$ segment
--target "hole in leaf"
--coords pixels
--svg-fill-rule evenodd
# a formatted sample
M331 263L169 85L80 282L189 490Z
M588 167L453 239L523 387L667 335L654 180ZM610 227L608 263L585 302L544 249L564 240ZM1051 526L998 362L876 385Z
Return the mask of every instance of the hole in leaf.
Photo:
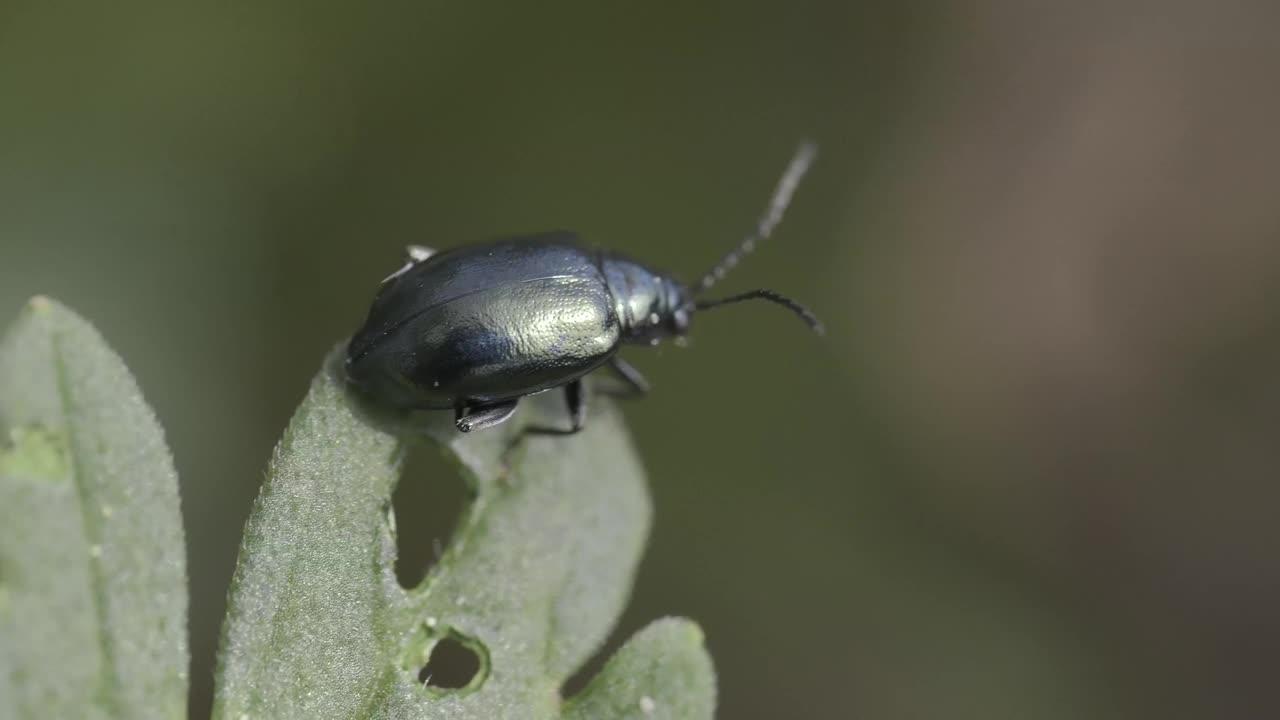
M429 661L417 674L419 682L428 687L452 690L465 688L472 684L481 672L483 666L481 657L474 647L451 634L442 639L431 648Z
M402 476L393 494L392 505L395 518L397 553L395 568L397 577L402 587L411 589L419 585L438 560L471 498L456 468L443 457L441 451L428 441L413 442L408 451Z

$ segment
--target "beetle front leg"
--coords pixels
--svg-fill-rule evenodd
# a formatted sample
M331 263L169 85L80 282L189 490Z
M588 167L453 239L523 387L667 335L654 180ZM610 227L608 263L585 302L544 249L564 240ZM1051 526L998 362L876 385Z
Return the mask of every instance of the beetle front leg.
M503 422L511 417L517 406L517 399L491 405L471 407L464 406L456 409L455 414L455 425L460 432L470 432L494 426Z
M565 390L565 398L570 417L571 427L567 429L543 426L530 426L525 429L525 433L532 434L557 435L570 435L575 434L581 430L585 423L586 405L584 386L582 379L575 379L564 386Z
M635 397L645 396L651 388L649 384L640 371L619 356L616 355L609 360L609 366L614 372L629 388L629 392L617 394Z

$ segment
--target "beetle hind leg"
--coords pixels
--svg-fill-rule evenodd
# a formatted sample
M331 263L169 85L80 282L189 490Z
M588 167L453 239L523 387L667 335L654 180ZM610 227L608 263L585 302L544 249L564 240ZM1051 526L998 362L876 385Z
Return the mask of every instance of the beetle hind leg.
M405 264L398 270L382 280L382 284L392 281L414 267L415 265L424 261L435 254L435 250L422 245L410 245L405 248Z
M504 402L490 405L470 407L458 407L455 412L455 425L460 432L470 432L495 426L509 419L518 405L516 399Z

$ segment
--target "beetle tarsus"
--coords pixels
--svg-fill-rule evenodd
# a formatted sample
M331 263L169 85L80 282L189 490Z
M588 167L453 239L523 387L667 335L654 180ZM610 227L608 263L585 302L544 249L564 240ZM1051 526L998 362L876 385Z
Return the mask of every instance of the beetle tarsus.
M412 264L417 264L427 259L437 252L433 249L425 246L417 245L408 245L405 250L406 256L406 260Z
M512 400L492 405L475 407L459 407L455 412L455 425L460 432L470 432L494 426L503 422L511 417L517 406L517 400Z

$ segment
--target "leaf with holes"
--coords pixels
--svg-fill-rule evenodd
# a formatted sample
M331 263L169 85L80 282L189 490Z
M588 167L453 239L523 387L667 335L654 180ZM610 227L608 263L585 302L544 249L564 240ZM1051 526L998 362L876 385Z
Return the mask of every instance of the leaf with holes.
M416 426L427 432L399 433L406 418L389 419L359 405L342 386L339 352L332 354L280 442L249 521L233 583L216 678L215 718L440 718L485 720L559 718L710 718L714 707L714 676L699 630L686 620L661 620L629 641L578 699L562 702L560 687L604 642L624 606L649 528L650 508L644 477L620 416L610 403L598 398L585 430L572 437L520 436L521 424L564 421L559 402L524 401L516 420L469 436L453 432L449 418ZM475 496L444 555L418 587L402 589L394 573L395 525L414 522L391 514L391 496L408 443L427 436L456 462ZM447 647L474 658L475 675L456 689L420 682L418 672Z
M0 573L0 718L176 718L186 716L187 665L185 549L178 508L176 476L161 430L128 371L93 328L69 310L48 299L35 298L0 342Z

